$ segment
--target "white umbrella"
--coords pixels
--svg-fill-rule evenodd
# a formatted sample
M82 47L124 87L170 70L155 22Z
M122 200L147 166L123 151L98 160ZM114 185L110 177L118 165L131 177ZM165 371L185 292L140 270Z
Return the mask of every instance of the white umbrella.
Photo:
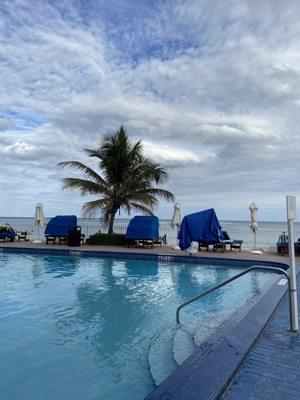
M35 211L34 223L33 242L36 243L42 243L42 239L44 227L45 219L43 209L43 205L40 203L39 202L36 206Z
M257 216L258 207L256 206L255 202L252 202L249 207L251 220L250 228L252 231L254 235L254 249L255 253L257 251L256 247L256 233L258 229Z
M176 237L177 239L178 232L181 222L181 208L179 203L177 201L174 206L174 210L173 215L171 222L171 226L174 231L176 231ZM175 249L179 249L178 243L174 248Z

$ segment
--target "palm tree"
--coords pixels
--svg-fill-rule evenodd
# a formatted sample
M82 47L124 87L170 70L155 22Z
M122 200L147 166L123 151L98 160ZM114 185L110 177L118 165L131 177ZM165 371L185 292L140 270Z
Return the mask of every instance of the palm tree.
M162 197L168 201L175 199L172 193L157 186L166 181L168 177L167 172L159 164L155 163L143 154L143 149L141 140L134 143L130 142L126 133L125 129L121 126L119 130L113 134L109 134L105 136L100 147L96 149L84 149L85 153L90 157L96 158L100 172L98 173L86 165L78 161L68 161L57 164L62 167L70 167L83 173L83 178L70 177L65 178L62 189L75 189L79 190L82 196L89 194L95 195L99 197L98 199L84 203L83 208L84 216L93 216L98 210L105 222L109 224L108 233L113 233L113 228L116 212L124 209L130 216L130 212L134 210L149 215L153 215L153 210L158 202L158 197Z

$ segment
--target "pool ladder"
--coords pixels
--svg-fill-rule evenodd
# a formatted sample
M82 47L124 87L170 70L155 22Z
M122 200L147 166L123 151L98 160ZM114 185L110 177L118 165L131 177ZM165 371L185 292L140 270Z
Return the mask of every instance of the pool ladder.
M180 313L181 309L194 302L214 291L237 279L250 272L256 270L266 271L284 274L287 278L290 296L289 297L290 319L290 326L292 331L292 325L293 327L292 321L291 298L291 294L292 290L291 285L289 274L284 269L277 267L252 266L241 272L241 273L237 274L215 286L201 293L180 305L176 311L176 320L177 324L180 324Z

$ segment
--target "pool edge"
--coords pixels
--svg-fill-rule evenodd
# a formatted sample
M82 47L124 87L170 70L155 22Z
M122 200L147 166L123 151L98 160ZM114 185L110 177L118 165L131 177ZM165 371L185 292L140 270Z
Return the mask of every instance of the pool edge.
M157 388L147 396L144 400L177 400L181 399L190 400L210 400L220 398L231 381L254 344L261 334L278 306L286 291L286 287L277 285L273 276L274 282L262 295L259 300L249 310L244 318L240 320L230 333L226 334L219 333L217 342L215 332L196 350ZM152 260L160 262L178 262L216 265L220 263L225 266L243 266L260 265L279 266L287 269L289 265L277 261L207 257L203 258L199 257L149 253L119 252L92 250L37 248L24 247L20 248L6 246L0 247L0 254L9 253L45 255L59 255L85 257L102 257L143 260Z
M229 333L222 334L222 328L217 328L212 335L179 366L176 369L166 380L147 396L143 400L213 400L220 399L254 345L263 332L266 326L276 311L287 290L287 285L284 286L276 285L281 276L277 276L269 288L264 292L260 298L249 310L246 314L232 329ZM288 330L289 324L289 317L287 313L287 320L286 325Z
M154 253L156 252L143 253L103 250L83 249L77 248L63 249L42 247L38 248L28 247L0 246L0 253L18 253L42 255L62 255L76 257L101 257L114 258L157 261L166 262L175 262L194 263L214 265L218 265L220 260L223 264L221 265L233 267L238 266L242 263L243 266L262 265L277 266L286 269L290 266L286 263L277 261L260 259L220 258L221 257L205 257L186 255L168 254Z

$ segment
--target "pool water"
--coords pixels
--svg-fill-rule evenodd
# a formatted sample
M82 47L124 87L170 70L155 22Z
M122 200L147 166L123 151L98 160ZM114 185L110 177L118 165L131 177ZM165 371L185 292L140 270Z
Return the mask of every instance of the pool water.
M73 258L62 256L45 256L10 254L0 254L0 391L2 400L60 400L64 399L81 400L141 400L192 351L194 344L186 343L186 332L195 339L197 346L219 324L247 301L255 297L270 275L262 272L253 272L185 308L182 312L183 331L174 336L176 307L187 299L241 271L242 268L135 260L88 258ZM177 351L171 348L177 344Z

